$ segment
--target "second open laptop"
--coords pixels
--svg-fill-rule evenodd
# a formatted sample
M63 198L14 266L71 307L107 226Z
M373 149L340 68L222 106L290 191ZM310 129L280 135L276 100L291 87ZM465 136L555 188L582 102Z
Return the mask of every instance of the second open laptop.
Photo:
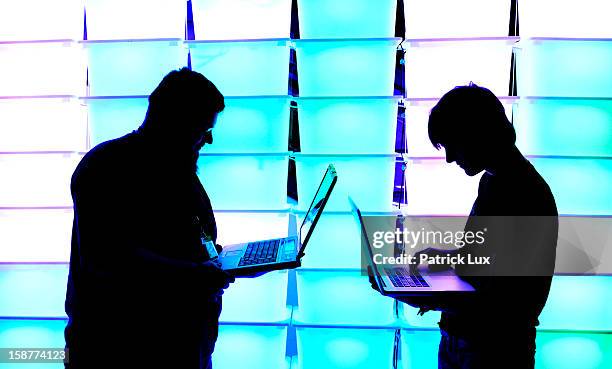
M223 269L236 276L255 274L257 273L298 267L306 246L329 198L337 180L337 172L331 163L327 169L296 236L274 239L264 240L225 246L219 257Z

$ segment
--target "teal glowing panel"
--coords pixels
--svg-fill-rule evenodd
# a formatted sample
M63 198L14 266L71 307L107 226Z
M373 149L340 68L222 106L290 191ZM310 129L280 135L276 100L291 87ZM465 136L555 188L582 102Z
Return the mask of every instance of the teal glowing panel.
M326 211L350 211L350 206L346 196L351 196L363 211L389 211L393 209L392 202L395 155L341 155L333 156L296 154L296 173L298 185L298 194L299 200L298 209L306 212L315 194L327 167L331 162L335 165L338 176L337 183L326 206Z
M219 328L219 334L212 357L213 365L214 369L232 369L236 368L255 369L289 369L289 361L285 356L285 352L287 333L287 327L273 326L221 325Z
M97 96L149 95L159 83L164 76L173 69L177 69L187 64L187 53L180 41L134 41L112 42L89 42L84 45L88 58L89 96Z
M383 39L376 40L295 40L299 75L300 96L392 96L394 92L395 61L397 44L399 44L399 39Z
M523 153L527 155L587 156L612 157L612 99L596 100L534 99L522 99L518 108L518 119L514 120L515 129L517 133L517 144Z
M395 149L395 138L399 97L394 98L327 98L323 99L313 98L301 98L298 102L298 112L300 127L300 142L301 152L307 154L340 154L344 153L361 154L368 154L393 153Z
M290 315L290 308L286 305L287 285L287 271L282 271L278 272L271 272L263 276L255 278L239 278L224 292L223 299L223 308L220 320L223 322L242 322L269 323L286 322Z
M225 109L219 114L217 122L213 131L213 144L206 146L204 150L208 153L273 153L286 152L288 148L290 101L289 96L280 96L276 97L225 98Z
M64 306L68 266L63 264L51 265L7 265L0 265L0 317L65 317Z
M298 306L294 309L293 318L294 323L305 325L376 326L392 326L396 322L393 312L393 299L381 295L371 287L367 277L362 275L359 271L346 272L336 271L298 271L297 278Z
M547 303L540 317L540 329L555 329L601 331L612 331L612 309L610 305L612 298L612 277L608 276L556 276L553 280Z
M267 154L253 155L208 154L200 156L198 162L200 179L210 197L213 208L219 210L278 210L287 208L288 154L266 155Z
M137 129L144 120L148 105L148 99L144 98L121 98L87 99L86 102L88 114L89 136L90 147L93 147L102 142L120 137Z
M438 349L441 335L437 329L429 331L421 331L401 330L401 363L400 367L403 369L438 369Z
M358 38L393 37L395 28L395 20L397 0L380 0L376 1L364 0L297 0L301 38Z
M0 319L0 347L5 348L15 347L28 348L61 348L65 346L64 336L65 320L28 320ZM55 367L47 364L41 368ZM28 368L34 367L33 364L27 364ZM5 364L0 364L3 369ZM24 366L15 364L16 367ZM13 366L7 366L7 368L13 368Z
M71 207L64 209L0 209L0 261L5 262L68 262L70 253L71 231L73 216Z
M288 91L289 61L290 50L289 52L288 40L283 39L258 41L254 40L249 41L203 42L187 42L190 50L193 71L194 70L203 74L215 84L222 94L229 96L285 95Z
M218 232L217 243L223 245L227 245L252 241L269 239L287 237L289 233L289 210L275 212L269 211L256 212L240 211L215 211L215 217Z
M302 369L337 368L363 369L380 368L392 368L394 335L394 330L376 329L349 329L327 328L297 328L297 346L298 350L297 363L297 368Z
M518 78L518 95L523 96L551 96L574 97L612 97L612 74L609 69L612 64L612 41L592 40L587 41L573 40L534 40L524 43L520 52L517 74Z
M546 158L534 158L530 160L549 185L555 198L559 214L590 215L605 215L612 214L612 193L609 186L612 182L612 160L602 159L568 159Z
M440 320L441 313L438 311L430 311L423 315L417 315L419 309L410 306L406 304L402 304L403 312L402 316L405 321L409 327L422 328L427 328L438 329L438 323Z
M243 39L289 38L290 33L291 11L291 0L268 0L264 1L238 0L229 1L225 0L192 0L195 36L196 40L220 40Z
M79 39L83 36L83 28L84 16L82 0L57 0L53 1L43 0L32 0L28 1L3 1L0 7L0 41L22 41L26 40Z
M600 369L612 367L612 334L555 333L548 333L538 332L536 340L536 367L540 369Z

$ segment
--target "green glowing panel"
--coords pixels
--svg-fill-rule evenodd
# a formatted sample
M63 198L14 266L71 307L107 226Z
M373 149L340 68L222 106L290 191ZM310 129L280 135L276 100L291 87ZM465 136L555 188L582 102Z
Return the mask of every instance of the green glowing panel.
M612 334L550 333L545 333L539 332L536 341L536 367L539 369L600 369L612 367Z

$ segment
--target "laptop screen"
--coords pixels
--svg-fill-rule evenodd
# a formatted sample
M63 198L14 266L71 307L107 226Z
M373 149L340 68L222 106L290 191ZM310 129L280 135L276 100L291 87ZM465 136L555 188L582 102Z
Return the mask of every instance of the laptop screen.
M337 180L337 175L334 166L330 163L322 180L300 228L299 234L301 242L302 243L300 252L302 252L311 235L313 228L322 212L325 205Z

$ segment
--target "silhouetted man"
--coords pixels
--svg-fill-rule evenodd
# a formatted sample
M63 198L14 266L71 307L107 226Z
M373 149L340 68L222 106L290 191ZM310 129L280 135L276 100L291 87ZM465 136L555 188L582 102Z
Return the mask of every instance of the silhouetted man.
M224 98L213 83L200 74L184 68L169 73L149 97L149 105L145 119L139 129L122 137L100 144L86 154L73 174L71 188L74 205L74 218L66 306L69 321L65 331L66 345L68 349L68 368L208 368L217 336L222 292L234 279L207 257L199 238L204 234L214 241L217 235L215 220L210 201L196 174L198 153L206 143L212 143L212 132L218 113L224 109Z
M534 368L535 339L538 317L546 303L554 270L558 225L556 204L548 185L515 145L516 136L513 126L508 120L501 102L487 89L472 84L455 88L444 95L431 111L428 125L429 137L435 148L445 148L447 163L456 162L468 176L474 176L484 171L479 184L478 194L466 225L466 232L487 229L484 245L473 245L450 251L427 249L421 252L433 256L457 253L474 255L487 254L495 261L494 267L464 264L455 266L456 273L474 286L477 292L461 295L443 295L439 297L407 297L400 300L425 311L438 310L442 312L440 327L442 336L439 348L439 369L526 368Z

